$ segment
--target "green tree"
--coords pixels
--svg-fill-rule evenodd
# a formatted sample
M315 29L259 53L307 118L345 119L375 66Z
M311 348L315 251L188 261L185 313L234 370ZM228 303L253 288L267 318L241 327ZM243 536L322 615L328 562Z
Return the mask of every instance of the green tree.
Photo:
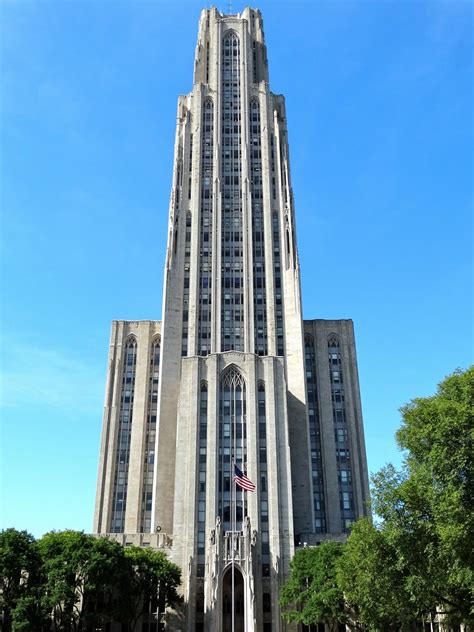
M142 615L151 612L164 612L167 607L176 605L180 600L177 590L180 583L180 569L168 560L162 552L134 547L124 548L116 542L74 531L52 532L45 535L37 542L27 533L9 529L0 533L0 603L3 619L1 628L3 632L24 632L31 631L78 632L99 628L105 629L112 622L121 623L134 631Z
M399 471L389 464L374 476L372 494L374 512L380 519L375 526L365 523L355 525L351 534L340 566L339 583L349 601L357 606L361 620L372 629L386 629L389 624L405 629L437 612L443 613L448 623L474 625L473 600L474 482L473 458L474 450L473 400L474 396L474 367L464 372L458 371L441 383L435 396L416 399L401 409L404 421L396 436L400 447L406 451L403 468Z
M407 453L408 480L418 489L424 491L425 506L430 517L432 538L437 545L439 561L443 564L445 570L442 582L444 589L438 593L453 616L468 617L474 603L474 398L474 366L464 372L458 371L444 380L439 386L437 394L433 397L416 399L402 409L403 423L397 434L398 443Z
M127 604L127 587L132 580L132 569L125 556L123 549L118 543L102 538L97 538L77 531L49 532L38 543L42 557L45 582L42 600L43 605L51 615L54 631L75 632L90 626L103 625L112 621L120 621Z
M12 612L12 632L30 632L33 630L36 632L49 632L51 628L51 618L43 605L41 597L43 586L40 584L33 588L26 594L19 597Z
M338 565L337 582L354 614L354 618L363 626L371 630L381 630L388 631L409 630L417 619L409 594L405 587L405 575L399 565L398 552L389 542L384 531L377 528L367 519L361 519L354 524Z
M41 560L33 536L25 531L21 531L12 528L0 531L0 610L3 616L2 629L5 632L12 630L13 613L21 600L31 600L37 591L40 580L41 568Z
M130 600L127 621L132 631L134 631L141 616L155 616L159 619L167 608L176 605L182 600L177 591L181 580L181 571L178 566L169 561L164 552L132 546L125 549L125 554L133 570L133 579L128 588L128 593Z
M325 623L331 631L337 629L338 624L348 622L348 618L344 603L343 594L336 581L337 565L343 549L342 544L332 541L327 541L316 547L306 547L297 551L291 563L291 573L290 577L283 587L280 594L280 604L284 609L283 616L287 621L301 623L309 626L319 623Z

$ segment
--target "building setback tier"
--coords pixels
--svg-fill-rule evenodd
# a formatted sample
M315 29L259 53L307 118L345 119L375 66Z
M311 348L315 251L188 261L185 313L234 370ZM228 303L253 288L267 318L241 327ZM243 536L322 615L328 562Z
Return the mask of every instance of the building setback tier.
M353 521L368 514L368 481L353 324L351 320L302 320L300 278L284 96L271 93L261 12L248 8L238 15L223 15L214 8L201 12L192 92L179 98L161 321L114 321L112 327L94 525L94 532L128 544L164 549L183 571L183 611L166 614L168 629L190 632L275 632L297 629L282 620L278 602L281 584L287 579L295 547L317 544L327 539L344 540ZM247 477L248 492L234 482L235 467ZM149 620L145 629L158 631L158 622Z

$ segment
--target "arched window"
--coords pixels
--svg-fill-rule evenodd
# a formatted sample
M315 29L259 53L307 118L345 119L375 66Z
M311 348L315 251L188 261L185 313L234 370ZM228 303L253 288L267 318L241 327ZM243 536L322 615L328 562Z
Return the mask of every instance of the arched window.
M245 382L241 373L236 368L232 367L226 371L223 375L221 383L224 388L236 388L241 389L245 387Z
M206 381L202 381L200 386L199 401L199 441L198 470L198 480L197 484L198 488L197 527L198 534L197 545L198 563L204 563L205 544L206 499L207 456L207 427L208 405L208 386Z
M312 334L306 333L304 338L305 342L305 362L307 393L307 399L311 456L311 463L313 494L314 522L314 531L318 533L324 533L326 529L325 494L324 485L324 472L322 464L321 428L319 410L318 384L316 368L316 358L314 340Z
M223 521L223 530L242 530L242 519L246 516L246 502L245 493L233 482L234 464L244 471L246 470L246 386L243 376L236 367L230 366L221 376L219 392L219 491L218 511ZM230 509L235 506L235 513Z
M145 443L144 463L142 485L141 516L141 523L140 530L144 533L149 533L151 529L151 519L153 492L153 473L154 467L158 401L159 371L160 360L161 340L159 335L152 339L150 351L150 362L148 384L147 411L147 425Z
M127 355L135 355L136 353L137 345L137 341L135 337L136 336L129 336L126 342L125 349L126 356Z
M221 251L222 272L220 276L221 290L221 301L220 310L221 330L220 351L234 350L244 351L244 341L245 314L244 305L244 274L242 200L242 147L241 143L242 129L241 113L240 42L235 32L230 30L224 34L222 50L221 78L222 82L221 100L222 122L221 165L222 200L221 221L222 228Z
M222 608L224 627L225 630L230 630L232 626L236 630L244 630L245 626L245 586L242 574L236 565L232 565L226 570L222 580ZM234 621L234 626L231 625L232 618ZM234 612L232 616L232 608Z
M353 498L354 492L352 481L351 460L351 446L345 406L345 392L340 339L334 332L328 336L328 351L329 371L331 386L334 432L336 447L336 459L338 475L341 517L341 531L347 533L352 523L355 519L355 511Z
M114 485L110 531L119 533L123 532L126 508L128 475L130 454L130 444L135 383L137 352L137 339L133 336L129 336L125 343L122 362L122 380L115 460L115 470L116 474Z
M161 337L158 335L153 339L152 344L150 358L150 365L155 369L159 369L160 357L161 341Z
M232 50L234 47L234 49L239 46L239 39L237 34L234 30L230 29L225 32L224 37L224 48L229 48L232 55Z
M198 355L209 355L211 348L212 311L211 307L212 299L213 259L212 244L213 214L214 158L214 105L212 99L208 98L203 103L202 118L201 170L200 207L199 247L200 257L199 280L198 324L197 347Z
M254 304L254 349L255 353L262 356L268 354L267 329L267 309L265 255L265 241L263 207L263 189L261 143L260 106L258 100L254 99L250 102L249 120L250 142L250 188L252 207L252 237Z
M328 347L329 361L330 365L333 370L340 368L341 361L340 350L340 346L339 339L336 334L331 334L328 338Z

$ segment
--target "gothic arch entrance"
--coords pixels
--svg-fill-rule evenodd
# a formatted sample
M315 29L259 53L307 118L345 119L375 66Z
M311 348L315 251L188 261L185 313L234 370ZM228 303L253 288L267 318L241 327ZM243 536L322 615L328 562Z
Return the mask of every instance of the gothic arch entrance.
M244 632L245 608L244 583L242 572L235 566L230 568L224 573L222 588L222 632L232 632L232 600L234 604L234 628L233 632ZM232 571L234 571L233 594L233 601L232 598Z

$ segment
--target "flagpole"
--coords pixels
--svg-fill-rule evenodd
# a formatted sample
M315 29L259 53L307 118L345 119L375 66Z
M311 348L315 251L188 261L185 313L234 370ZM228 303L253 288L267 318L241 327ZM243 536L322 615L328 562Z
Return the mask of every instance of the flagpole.
M240 440L242 459L242 466L245 467L244 472L246 472L246 455L244 443L244 428L246 425L246 416L245 399L243 396L241 404L242 408L241 413L241 435ZM242 490L242 521L241 528L243 533L244 524L244 520L247 513L247 491ZM244 590L243 598L243 602L244 630L246 627L246 609L245 586L245 582L244 580L243 592Z
M231 591L232 595L231 606L232 610L231 619L231 628L232 632L235 632L235 550L236 507L237 486L234 480L236 449L236 406L237 402L234 389L234 404L232 424L232 453L233 457L232 462L231 491L233 502L231 502L232 522L232 534L231 538L232 548L232 565L231 569L232 577L232 586Z
M232 552L232 567L231 571L232 575L232 590L231 588L232 596L232 607L231 622L232 620L231 628L232 632L234 632L235 626L235 575L234 577L235 567L234 561L235 555L235 519L236 513L235 509L236 503L236 495L237 491L235 488L233 496L233 501L231 509L232 513L232 534L231 538ZM234 481L232 476L231 483L233 488L235 484Z

